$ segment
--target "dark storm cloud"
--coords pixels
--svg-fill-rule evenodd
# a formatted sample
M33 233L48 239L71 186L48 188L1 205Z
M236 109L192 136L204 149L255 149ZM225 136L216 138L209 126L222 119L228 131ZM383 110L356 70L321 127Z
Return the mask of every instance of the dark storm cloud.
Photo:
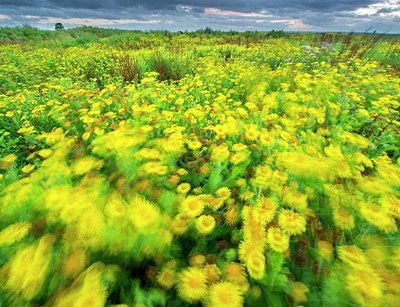
M316 11L341 10L349 10L362 7L378 2L373 0L357 0L353 1L345 0L324 1L320 0L276 0L272 1L258 0L222 0L218 1L212 0L195 1L191 0L160 0L156 1L142 0L137 0L133 1L127 0L88 0L84 1L78 0L41 0L37 1L17 0L1 0L0 5L8 5L16 7L22 7L63 8L100 9L132 8L140 6L152 10L162 11L163 10L175 10L176 6L181 5L204 8L214 8L234 10L247 12L265 9L278 9L285 8Z
M138 0L134 1L124 0L0 0L0 26L15 25L27 22L35 26L46 28L52 28L52 24L57 18L68 26L88 25L145 29L156 28L175 30L192 30L209 26L213 28L225 30L233 29L240 30L269 30L273 29L331 31L362 31L367 28L376 26L375 31L400 31L395 27L399 17L400 1L392 0L272 0L205 0L201 1L187 0Z

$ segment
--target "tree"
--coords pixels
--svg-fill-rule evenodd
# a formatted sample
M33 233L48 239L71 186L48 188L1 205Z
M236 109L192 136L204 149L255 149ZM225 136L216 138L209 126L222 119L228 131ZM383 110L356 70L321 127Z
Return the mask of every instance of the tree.
M56 23L55 26L55 30L59 30L64 29L64 25L63 27L62 23Z

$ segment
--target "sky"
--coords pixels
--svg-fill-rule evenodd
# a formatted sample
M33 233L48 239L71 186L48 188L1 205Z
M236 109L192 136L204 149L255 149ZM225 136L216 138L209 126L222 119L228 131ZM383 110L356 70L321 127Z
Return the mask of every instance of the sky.
M0 0L0 27L11 26L20 26L26 24L42 29L54 29L55 23L60 22L67 28L83 26L92 26L113 28L147 30L158 29L174 31L190 31L209 27L216 30L255 31L269 31L273 29L288 31L332 31L357 32L374 31L384 33L400 33L400 0L235 0L204 0L200 1L188 0L85 0Z

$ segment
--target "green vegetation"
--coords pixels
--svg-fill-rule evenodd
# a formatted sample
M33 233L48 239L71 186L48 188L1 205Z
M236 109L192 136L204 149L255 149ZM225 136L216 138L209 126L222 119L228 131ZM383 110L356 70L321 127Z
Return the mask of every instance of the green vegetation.
M400 44L397 36L372 34L257 32L220 32L207 28L196 32L128 31L87 27L44 31L26 27L0 29L0 306L191 306L396 306L400 300L400 235L398 230L400 217Z

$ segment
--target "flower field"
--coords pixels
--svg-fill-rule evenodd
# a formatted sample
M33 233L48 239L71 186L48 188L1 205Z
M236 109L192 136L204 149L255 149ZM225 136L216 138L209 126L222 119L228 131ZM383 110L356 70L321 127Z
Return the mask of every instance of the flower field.
M400 71L386 62L389 52L400 63L400 43L382 39L367 53L338 41L325 48L311 36L250 38L242 34L203 35L148 33L124 33L124 41L102 36L93 42L62 44L55 38L35 42L9 42L0 45L0 306L9 306L367 306L397 306L400 299Z

